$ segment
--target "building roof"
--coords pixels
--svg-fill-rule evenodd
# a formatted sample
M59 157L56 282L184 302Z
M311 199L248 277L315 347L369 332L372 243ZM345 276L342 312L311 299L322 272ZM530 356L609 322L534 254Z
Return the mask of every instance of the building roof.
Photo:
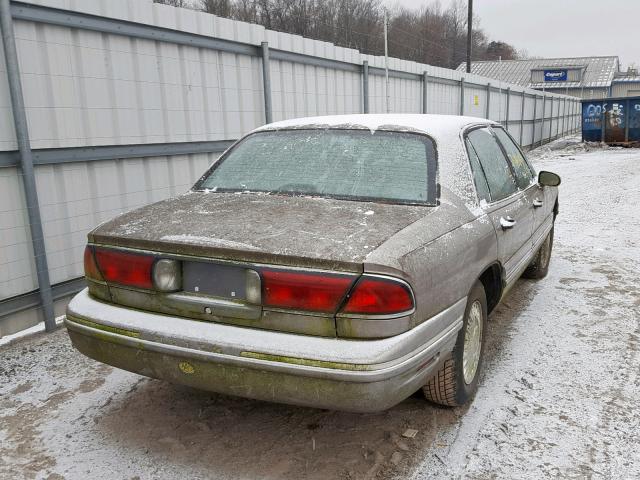
M622 77L618 77L614 78L613 83L633 83L640 82L640 76L620 76Z
M614 76L619 70L619 60L617 56L599 56L594 57L577 57L542 59L511 60L501 61L482 61L472 62L471 73L526 87L540 89L544 87L548 89L561 88L586 88L609 87L613 80ZM584 74L581 82L571 81L531 83L531 71L558 67L567 68L585 68ZM466 64L462 63L456 70L461 71L466 71Z

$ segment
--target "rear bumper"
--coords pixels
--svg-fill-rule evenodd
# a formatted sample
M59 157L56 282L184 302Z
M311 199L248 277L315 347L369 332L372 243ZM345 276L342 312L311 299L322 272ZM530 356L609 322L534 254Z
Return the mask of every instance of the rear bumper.
M74 346L85 355L107 364L143 375L216 392L269 401L323 408L363 412L384 410L403 400L425 384L454 346L458 330L461 328L466 299L462 299L451 307L406 333L382 340L352 340L306 336L203 322L139 311L100 302L91 298L86 290L76 296L69 306L65 323Z

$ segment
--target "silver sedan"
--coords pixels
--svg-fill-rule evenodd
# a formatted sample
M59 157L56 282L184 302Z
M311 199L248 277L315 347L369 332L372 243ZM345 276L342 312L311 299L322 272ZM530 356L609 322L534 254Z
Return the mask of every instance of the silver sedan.
M542 279L549 268L560 178L549 171L536 174L518 145L504 128L495 122L469 117L426 115L356 115L299 119L270 124L248 134L222 155L187 193L124 214L95 228L89 235L84 261L88 288L76 296L67 309L66 325L74 346L88 357L129 371L211 391L269 401L352 411L376 411L389 408L421 389L432 402L453 406L470 401L477 387L488 316L521 275Z

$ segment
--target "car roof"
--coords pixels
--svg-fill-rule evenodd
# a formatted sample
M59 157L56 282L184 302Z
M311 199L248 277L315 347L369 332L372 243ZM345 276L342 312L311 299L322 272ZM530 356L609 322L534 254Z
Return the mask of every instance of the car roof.
M490 120L475 117L451 115L419 114L357 114L353 115L344 115L309 117L286 120L273 123L260 127L256 131L304 128L325 128L329 127L344 128L362 128L374 131L380 129L399 131L415 131L431 135L439 144L441 140L449 139L453 136L457 137L462 129L471 125L497 125L497 123Z

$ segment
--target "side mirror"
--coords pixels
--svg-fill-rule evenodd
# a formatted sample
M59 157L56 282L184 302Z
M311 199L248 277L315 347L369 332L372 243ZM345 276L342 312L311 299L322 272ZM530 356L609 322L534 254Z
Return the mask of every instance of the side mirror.
M538 177L538 183L543 186L555 187L560 185L561 179L557 174L547 171L540 171Z

